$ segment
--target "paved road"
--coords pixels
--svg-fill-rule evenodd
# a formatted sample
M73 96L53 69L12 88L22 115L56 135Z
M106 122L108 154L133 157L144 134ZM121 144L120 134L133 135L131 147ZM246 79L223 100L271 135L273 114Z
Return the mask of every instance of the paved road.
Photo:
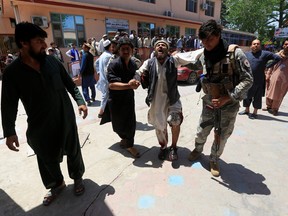
M68 186L56 201L49 207L42 207L41 202L46 191L41 182L35 156L27 157L27 146L24 137L18 153L9 151L4 144L0 145L1 156L0 161L0 216L36 215L75 216L81 215L120 216L182 216L186 215L225 216L288 216L287 185L288 176L287 169L288 137L287 133L288 125L288 98L284 100L279 115L275 117L263 111L259 111L259 119L251 120L244 116L238 116L233 134L229 140L220 161L221 177L213 178L208 170L208 157L214 134L210 135L204 149L204 154L199 161L192 163L186 159L193 148L195 132L201 109L201 101L198 105L199 94L194 92L195 86L188 86L181 84L179 88L182 96L184 119L179 140L179 160L172 163L168 161L161 162L156 158L159 148L153 128L146 123L147 108L144 102L145 91L141 89L136 90L136 104L137 126L135 144L141 153L141 158L135 160L124 150L120 148L118 143L119 139L112 130L111 124L99 125L99 121L96 116L99 109L99 102L89 109L90 115L88 119L82 120L77 117L83 155L86 167L85 179L86 193L80 197L74 197L72 193L72 183L67 174L66 162L62 163L63 175ZM18 131L22 135L25 127L25 115L20 106L17 124Z

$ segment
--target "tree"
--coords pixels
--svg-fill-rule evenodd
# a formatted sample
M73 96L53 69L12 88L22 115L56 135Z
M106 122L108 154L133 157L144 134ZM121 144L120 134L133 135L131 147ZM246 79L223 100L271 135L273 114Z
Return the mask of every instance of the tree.
M288 1L286 0L278 0L277 2L276 0L275 10L272 15L271 18L273 21L278 22L278 26L276 27L280 28L283 27L287 27L288 25Z
M284 1L287 5L287 0L224 0L222 4L225 4L226 10L223 15L228 24L227 23L225 27L238 30L257 34L259 38L271 37L271 33L274 27L270 24L276 20L274 19L278 16L277 11L279 12L280 9L279 4L280 1Z
M226 18L227 9L226 4L226 2L225 4L226 0L222 0L220 15L221 25L226 26L229 24L229 23Z

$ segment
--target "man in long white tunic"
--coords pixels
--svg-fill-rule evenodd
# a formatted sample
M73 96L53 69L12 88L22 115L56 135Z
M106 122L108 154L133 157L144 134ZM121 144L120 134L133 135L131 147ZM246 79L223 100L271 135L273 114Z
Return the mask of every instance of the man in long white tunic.
M193 62L195 59L195 55L190 52L184 55L178 54L171 56L168 55L169 45L167 41L163 40L159 40L154 44L155 52L155 57L145 61L138 71L137 71L141 78L141 83L143 88L148 88L148 95L146 99L146 104L151 107L148 112L148 122L155 127L156 135L159 143L161 147L158 156L160 160L165 160L168 153L169 153L169 160L173 161L178 159L177 150L177 143L180 132L180 126L183 120L182 107L177 86L177 67L180 65L184 65ZM171 127L172 139L171 147L167 148L168 141L167 124Z
M95 69L99 75L99 79L96 85L96 87L100 92L101 90L102 95L100 109L98 116L101 119L104 111L109 97L108 82L106 74L107 74L107 69L108 63L112 55L112 48L115 46L112 46L110 40L106 40L105 42L104 40L104 51L101 55L95 62Z

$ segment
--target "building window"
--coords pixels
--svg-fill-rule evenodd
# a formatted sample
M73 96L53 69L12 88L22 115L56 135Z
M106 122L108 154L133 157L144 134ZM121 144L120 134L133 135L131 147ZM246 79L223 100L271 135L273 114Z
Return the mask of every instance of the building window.
M16 19L12 18L8 18L10 19L10 24L12 28L15 28L16 24Z
M196 34L196 29L190 28L185 28L185 35L188 39L189 36L195 36Z
M166 30L166 35L173 37L174 35L176 38L180 38L180 27L178 26L173 26L167 25Z
M186 0L186 11L188 11L192 12L197 13L197 0Z
M155 4L155 0L138 0L141 1Z
M61 14L51 13L51 21L53 34L54 42L60 47L65 47L69 46L73 43L75 43L78 47L82 45L83 44L86 37L85 34L84 22L84 18L83 16L75 15Z
M144 37L148 36L153 37L154 37L155 33L155 25L154 23L138 22L138 35Z
M206 12L205 10L205 15L208 16L214 17L214 14L215 2L210 1L206 1L206 3L208 6Z

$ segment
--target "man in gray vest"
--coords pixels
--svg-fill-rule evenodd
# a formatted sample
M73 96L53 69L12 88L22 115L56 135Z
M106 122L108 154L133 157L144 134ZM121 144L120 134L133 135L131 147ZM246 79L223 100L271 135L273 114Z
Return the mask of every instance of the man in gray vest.
M141 78L141 83L143 88L148 88L148 94L146 100L147 105L151 107L148 112L148 122L155 127L156 134L160 147L158 158L162 160L166 159L167 154L169 153L169 160L173 161L178 159L177 150L177 143L180 131L180 126L183 120L182 107L177 86L177 67L180 65L185 65L191 62L191 57L186 55L186 61L180 57L181 53L172 56L168 56L169 44L166 40L157 40L154 45L154 51L155 53L153 58L145 61L138 71L137 71ZM168 140L167 123L170 126L172 135L172 141L171 146L167 149Z

